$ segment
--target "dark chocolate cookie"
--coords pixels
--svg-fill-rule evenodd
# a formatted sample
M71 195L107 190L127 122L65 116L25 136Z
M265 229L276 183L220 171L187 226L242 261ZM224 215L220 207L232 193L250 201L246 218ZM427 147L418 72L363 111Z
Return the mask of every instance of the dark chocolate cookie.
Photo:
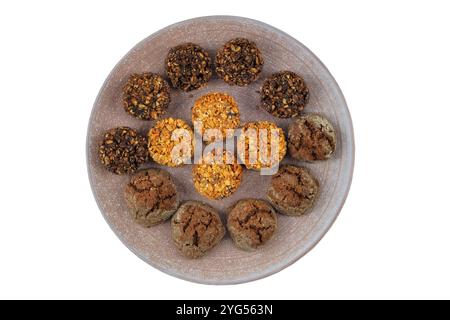
M165 67L166 73L170 80L173 87L178 88L186 92L197 89L205 85L210 79L212 75L212 64L211 59L206 51L198 45L191 43L186 43L170 49L165 61Z
M134 130L128 127L119 127L108 130L105 134L102 142L99 148L99 155L101 163L106 167L106 169L116 174L125 174L134 173L140 165L146 162L148 158L147 139L143 136L139 134Z
M261 89L261 102L263 108L274 116L281 118L288 118L297 116L305 107L309 100L309 91L302 77L293 72L287 71L276 73L266 79Z
M262 55L255 43L245 38L237 38L229 41L218 51L215 59L216 71L219 77L223 79L227 83L231 85L245 86L256 80L261 72L264 62Z
M123 88L123 101L124 109L130 114L137 118L144 120L158 119L161 115L165 114L167 108L170 102L170 89L168 83L159 75L151 73L146 73L142 74L132 74Z

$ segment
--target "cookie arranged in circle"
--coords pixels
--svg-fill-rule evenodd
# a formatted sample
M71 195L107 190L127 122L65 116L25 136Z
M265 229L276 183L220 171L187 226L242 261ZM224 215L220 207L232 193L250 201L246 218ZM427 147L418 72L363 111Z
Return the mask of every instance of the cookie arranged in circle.
M337 138L335 131L330 121L321 115L313 114L310 114L303 116L291 123L288 130L288 148L290 156L296 159L308 161L325 160L329 159L335 151Z
M136 222L145 227L153 226L170 218L178 207L179 203L176 185L168 172L162 169L147 169L139 171L132 176L124 191L124 197L128 206L130 215Z
M282 165L277 173L272 176L269 188L267 192L267 197L269 201L280 213L296 216L306 213L313 205L319 191L319 185L317 181L309 172L306 168L290 165Z
M217 75L230 85L245 86L256 80L261 72L264 64L264 60L260 51L254 42L244 38L236 38L227 42L223 47L218 50L215 60L216 71Z
M136 131L128 127L119 127L108 130L104 135L103 140L99 148L99 157L101 162L107 170L116 174L127 174L134 173L138 168L141 165L148 160L147 139Z
M225 230L218 213L215 209L208 205L201 202L193 201L189 201L182 204L173 216L171 222L172 238L178 250L188 258L198 258L204 255L219 243L225 234Z
M245 199L237 202L229 211L227 221L227 228L236 246L244 250L249 251L256 249L266 243L274 234L277 228L277 218L276 213L272 206L264 200L254 199Z
M141 120L150 120L158 119L161 115L165 114L171 99L170 96L170 89L168 83L159 75L151 73L144 73L142 74L132 74L123 88L123 102L124 108L128 113Z

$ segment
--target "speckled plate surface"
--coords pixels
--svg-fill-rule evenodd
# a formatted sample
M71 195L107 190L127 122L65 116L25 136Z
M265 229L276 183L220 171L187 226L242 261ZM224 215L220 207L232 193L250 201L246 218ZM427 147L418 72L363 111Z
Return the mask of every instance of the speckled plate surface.
M235 284L259 279L279 271L296 261L314 247L332 225L342 207L350 187L354 161L354 145L351 119L343 96L333 77L315 55L299 42L285 33L258 21L236 17L216 16L199 18L181 22L154 33L134 47L116 66L106 80L95 102L90 120L87 138L87 165L93 193L100 209L111 228L126 246L139 257L154 267L173 276L196 282L211 284ZM331 160L317 163L305 163L286 158L283 162L306 166L317 178L322 188L315 206L311 212L301 217L290 217L279 215L279 227L273 239L258 250L250 253L237 249L228 235L207 255L195 261L180 256L172 242L169 222L147 229L138 225L129 217L123 197L123 188L129 180L129 176L117 176L104 169L99 161L97 151L103 135L107 129L119 126L127 126L138 129L144 135L155 122L135 119L124 111L121 101L121 89L131 73L150 72L164 74L163 62L169 48L188 41L201 45L214 57L217 49L227 41L236 37L244 37L255 41L264 56L265 64L259 80L246 87L229 86L214 75L207 87L187 93L172 89L172 99L167 115L184 119L191 123L190 111L195 99L206 93L214 91L226 92L235 97L241 112L241 122L260 120L274 121L286 131L290 119L278 119L258 108L259 98L257 91L265 78L275 71L290 70L303 75L311 93L310 101L305 111L319 113L330 119L338 133L337 150ZM221 211L224 222L226 208L243 198L263 198L268 186L269 176L260 176L258 172L246 170L240 188L231 196L222 200L210 200L195 192L191 177L191 165L178 168L166 168L173 176L179 190L181 200L202 200ZM147 167L159 167L155 163L149 162Z

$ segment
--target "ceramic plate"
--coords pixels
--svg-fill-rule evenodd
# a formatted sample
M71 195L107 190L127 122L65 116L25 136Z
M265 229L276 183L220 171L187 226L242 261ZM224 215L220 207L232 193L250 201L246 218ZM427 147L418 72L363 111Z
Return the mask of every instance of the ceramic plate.
M113 231L132 252L152 266L170 275L191 281L210 284L232 284L246 282L265 277L281 270L305 255L324 235L338 216L349 190L352 176L354 159L354 144L351 118L341 91L329 71L312 52L299 42L285 33L261 22L240 17L214 16L194 19L177 23L155 33L136 45L116 66L107 78L96 99L90 120L87 138L87 163L92 190L101 212ZM130 126L145 135L154 122L135 119L124 111L121 101L121 89L131 73L152 72L164 75L164 59L170 47L187 42L193 42L203 46L213 58L216 50L229 40L236 37L243 37L253 40L263 53L265 64L259 80L246 87L229 86L214 75L207 87L187 93L176 90L171 91L172 100L166 116L179 117L191 123L190 111L195 100L202 95L214 91L225 92L234 96L241 110L241 123L258 120L271 120L286 130L291 120L275 118L263 110L258 108L259 98L258 90L266 77L277 71L290 70L303 76L310 90L310 101L304 111L325 115L333 124L337 132L337 149L331 160L314 163L306 163L287 158L282 162L306 166L317 178L322 188L312 212L300 217L278 216L279 227L274 237L264 246L253 252L245 252L236 248L228 235L208 255L196 260L185 259L176 249L172 242L169 222L146 229L136 224L129 216L123 197L123 189L129 180L129 176L119 176L106 171L98 159L98 147L106 130L119 126ZM258 172L246 170L240 188L230 197L220 200L210 200L200 195L194 189L191 175L192 165L176 168L166 168L173 176L178 187L181 200L199 200L208 203L220 211L225 222L225 210L241 198L264 198L270 176L261 176ZM149 162L147 167L159 167L153 162Z

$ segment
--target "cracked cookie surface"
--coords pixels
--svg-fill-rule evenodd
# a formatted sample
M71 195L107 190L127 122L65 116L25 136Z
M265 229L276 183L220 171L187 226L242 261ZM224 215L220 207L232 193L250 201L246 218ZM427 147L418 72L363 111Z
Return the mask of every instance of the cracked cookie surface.
M207 204L195 201L188 201L180 206L180 207L174 215L171 222L172 236L174 243L181 253L190 258L197 258L204 255L221 241L225 233L225 229L216 210Z
M237 202L230 210L227 221L227 227L234 242L241 249L249 251L257 248L264 244L270 239L271 239L277 228L277 220L276 213L272 206L265 201L257 199L245 199Z
M319 190L319 185L315 178L304 168L291 165L284 165L280 167L278 172L272 177L270 186L267 193L267 196L271 204L281 213L288 215L301 215L308 211L313 205Z
M138 172L132 176L124 191L124 196L132 218L138 223L146 227L152 226L170 218L178 207L179 202L176 187L169 173L161 169L147 169Z
M297 119L289 126L288 133L288 151L291 156L296 159L309 161L324 160L329 159L334 152L336 147L336 133L331 123L325 117L315 114L308 114Z

